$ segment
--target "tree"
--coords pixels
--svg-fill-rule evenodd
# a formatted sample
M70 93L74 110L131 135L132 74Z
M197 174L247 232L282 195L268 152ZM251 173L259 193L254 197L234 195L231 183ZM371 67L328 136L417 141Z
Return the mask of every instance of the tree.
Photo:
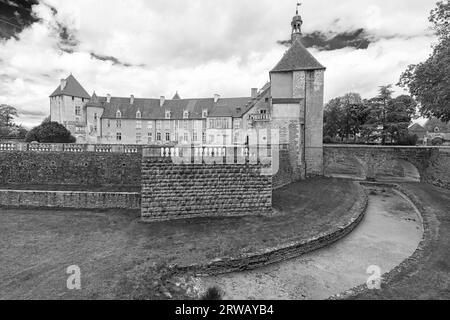
M410 65L400 78L399 85L408 89L410 93L419 105L419 111L421 115L429 118L433 116L440 119L445 122L450 121L450 21L450 0L444 0L437 3L436 8L431 11L429 19L438 38L438 43L434 46L432 55L424 62L414 65Z
M324 114L324 132L325 136L333 137L339 137L342 141L345 137L348 140L350 134L355 136L360 133L361 127L364 123L367 116L367 110L366 110L359 94L355 93L348 93L341 97L335 98L329 101L325 107Z
M36 127L29 131L25 138L26 142L31 142L36 141L42 143L74 143L76 140L66 128L62 125L56 122L45 122L40 125Z
M42 124L45 123L51 122L51 116L50 115L45 118L44 119L42 122Z
M390 85L380 87L378 96L370 99L366 102L369 113L366 123L364 125L364 134L368 141L374 141L381 138L381 144L386 144L388 140L392 143L397 143L405 137L408 133L408 127L416 111L416 104L412 97L406 95L402 95L395 98L392 97L393 91L389 88L393 87Z
M9 105L5 104L1 104L0 107L0 125L3 126L10 127L13 123L14 118L19 116L18 115L17 109Z
M340 135L341 129L342 114L341 109L340 98L334 98L327 103L324 109L324 136L328 136L331 138L333 138Z

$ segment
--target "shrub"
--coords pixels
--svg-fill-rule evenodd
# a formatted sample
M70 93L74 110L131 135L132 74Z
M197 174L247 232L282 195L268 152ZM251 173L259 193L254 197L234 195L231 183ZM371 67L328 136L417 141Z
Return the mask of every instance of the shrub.
M40 125L36 127L29 131L25 138L25 141L28 142L36 141L42 143L75 143L76 139L71 134L64 126L56 122L45 122Z
M327 135L327 137L326 135L323 139L323 143L328 143L328 144L333 142L332 138L331 137Z
M204 294L200 297L200 300L221 300L223 295L221 289L216 286L214 286L209 288L208 288Z
M418 137L415 133L414 135L409 134L404 136L403 136L399 139L398 144L399 145L416 145L418 140Z

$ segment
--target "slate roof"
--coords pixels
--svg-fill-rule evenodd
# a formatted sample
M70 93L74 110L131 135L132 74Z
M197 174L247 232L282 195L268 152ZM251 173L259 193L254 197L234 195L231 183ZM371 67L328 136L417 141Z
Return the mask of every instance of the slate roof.
M312 70L316 70L325 69L325 67L318 62L314 57L303 45L297 38L286 52L282 58L278 63L270 72L285 72L289 71Z
M410 131L426 131L426 129L424 127L417 123L414 124L407 129Z
M427 120L427 121L424 125L424 127L427 131L432 132L434 132L434 130L437 126L438 127L440 132L444 133L449 132L450 134L450 122L448 123L442 122L442 121L438 119L433 117L433 118Z
M67 82L65 87L62 91L60 86L58 86L55 90L50 96L51 97L59 96L61 95L74 96L74 97L90 99L91 97L81 85L75 78L72 74L66 78L66 82Z
M112 97L110 103L106 103L106 97L96 97L87 103L87 107L91 106L96 107L100 106L104 108L102 118L115 119L117 111L120 110L122 119L136 119L136 113L140 110L142 119L165 119L165 110L171 111L171 119L183 120L183 114L185 110L189 111L189 119L203 119L202 114L204 109L208 109L208 117L242 117L253 105L253 101L251 97L234 98L221 98L214 104L214 98L184 99L178 99L166 100L161 108L159 99L151 99L135 98L132 106L130 103L130 98Z

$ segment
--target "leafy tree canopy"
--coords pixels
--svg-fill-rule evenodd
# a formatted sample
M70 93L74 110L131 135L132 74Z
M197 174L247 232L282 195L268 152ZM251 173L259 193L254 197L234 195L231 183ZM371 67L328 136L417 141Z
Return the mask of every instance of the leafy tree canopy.
M429 19L438 38L438 43L434 46L432 55L424 62L414 65L410 65L400 78L399 85L409 89L410 93L418 103L420 114L428 118L432 117L436 117L446 122L450 121L450 0L444 0L437 3L436 8L432 10Z
M18 114L17 109L9 105L5 104L1 104L0 107L0 126L4 126L8 127L12 125L13 123L14 118L18 117Z
M342 142L345 138L347 142L350 134L356 142L356 136L358 136L366 142L373 142L381 139L381 144L390 143L399 143L412 141L408 136L408 128L416 112L416 103L411 96L403 95L393 98L393 92L390 85L380 87L378 96L363 101L358 93L350 93L340 97L332 99L325 107L324 116L324 134L327 139L340 138Z
M42 143L74 143L76 140L66 128L62 125L56 122L45 122L40 125L32 129L27 135L25 139L27 142L31 142L36 141Z

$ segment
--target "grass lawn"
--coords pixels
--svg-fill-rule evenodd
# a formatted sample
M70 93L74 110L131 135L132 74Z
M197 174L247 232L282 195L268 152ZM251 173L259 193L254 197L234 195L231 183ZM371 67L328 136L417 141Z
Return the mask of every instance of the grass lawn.
M162 297L151 289L161 276L158 266L170 264L187 265L194 263L207 262L218 257L235 256L240 253L248 253L312 237L318 233L325 232L348 217L349 211L357 197L357 188L351 181L334 179L318 178L294 184L274 192L273 203L279 215L271 217L205 218L145 224L139 222L138 215L125 211L93 212L84 211L26 210L0 209L0 299L79 299L142 298L157 299ZM81 270L81 290L71 291L66 288L66 267L77 264Z

